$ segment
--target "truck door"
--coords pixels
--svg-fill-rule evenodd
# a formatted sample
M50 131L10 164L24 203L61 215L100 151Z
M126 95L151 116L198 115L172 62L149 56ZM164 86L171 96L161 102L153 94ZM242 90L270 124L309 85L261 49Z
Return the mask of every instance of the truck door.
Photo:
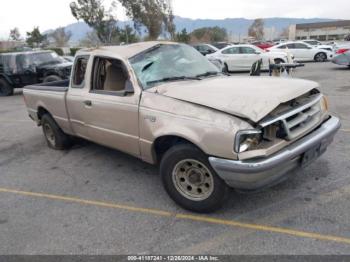
M91 77L91 84L87 94L85 95L84 106L84 120L85 124L88 128L88 135L89 139L97 143L105 145L136 156L140 156L139 143L139 129L138 125L139 107L139 99L140 93L133 89L128 72L127 68L123 61L113 58L94 56Z
M75 135L77 135L86 139L89 139L88 133L88 129L86 126L86 112L87 110L85 102L86 101L85 96L86 89L88 88L89 77L86 72L89 60L89 56L77 56L73 68L73 73L71 79L70 87L67 94L66 99L66 104L70 122L71 123L71 127Z

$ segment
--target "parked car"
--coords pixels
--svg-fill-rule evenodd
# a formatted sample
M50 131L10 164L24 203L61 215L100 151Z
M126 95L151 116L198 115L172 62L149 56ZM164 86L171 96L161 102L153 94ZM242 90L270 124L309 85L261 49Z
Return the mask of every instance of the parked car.
M74 56L63 56L62 58L69 62L74 62Z
M341 54L347 52L349 49L350 51L350 44L338 44L336 48L335 49L335 53L337 54Z
M219 50L231 45L233 44L226 42L218 42L211 44L218 49L219 49Z
M346 66L350 67L350 50L344 50L344 52L340 52L336 54L332 60L333 63L339 65Z
M208 44L196 44L192 46L203 55L206 56L206 55L214 53L219 50L219 49L212 45Z
M303 42L290 42L286 43L283 43L272 47L268 49L268 51L273 52L281 52L291 53L294 57L296 61L300 62L305 61L309 61L324 62L333 58L333 52L331 52L327 50L322 50Z
M188 45L168 42L146 42L126 46L106 47L79 51L76 57L72 76L70 81L29 86L24 89L24 97L30 117L42 127L48 146L54 149L67 149L71 143L71 136L81 137L100 144L123 151L152 164L160 164L160 173L163 184L170 197L184 208L198 212L210 212L220 207L230 187L242 190L253 190L273 185L287 178L290 171L308 165L324 153L340 126L339 119L329 115L327 98L320 93L318 83L295 79L242 77L237 78L224 75L204 57Z
M316 40L312 40L313 39L309 40L303 40L301 41L310 45L319 49L322 49L327 50L331 52L335 51L334 50L334 49L333 45L327 45L322 43L322 42Z
M274 45L278 45L279 44L288 42L288 40L286 39L277 39L273 40Z
M283 52L267 52L254 45L244 44L246 45L239 45L229 46L212 54L207 56L210 59L220 59L224 64L227 72L244 71L249 71L254 63L262 58L262 70L269 70L270 60L273 63L284 63L288 61L287 53Z
M15 88L21 88L27 85L43 82L59 81L60 80L68 79L71 71L72 63L66 61L54 52L50 51L34 51L30 52L8 53L0 54L0 96L8 96L13 94Z
M271 42L267 42L257 41L256 42L252 42L252 45L254 45L264 50L269 48L275 45L275 44Z

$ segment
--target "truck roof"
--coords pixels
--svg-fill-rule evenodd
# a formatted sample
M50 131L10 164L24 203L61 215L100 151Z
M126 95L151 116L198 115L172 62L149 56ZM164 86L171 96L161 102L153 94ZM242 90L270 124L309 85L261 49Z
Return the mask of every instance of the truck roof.
M128 59L159 44L168 45L173 44L177 44L179 43L164 41L151 41L147 42L141 42L133 44L126 45L120 46L104 46L96 48L88 49L83 49L77 52L80 54L87 54L100 51L105 52L109 52L120 55L122 57L126 59Z

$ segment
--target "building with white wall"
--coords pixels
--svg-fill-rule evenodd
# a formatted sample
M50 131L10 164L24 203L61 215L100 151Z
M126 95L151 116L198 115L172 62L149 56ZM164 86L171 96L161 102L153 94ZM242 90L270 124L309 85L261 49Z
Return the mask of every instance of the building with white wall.
M344 40L344 38L350 34L350 20L340 20L338 21L325 22L315 23L309 23L293 25L289 26L289 36L290 40L316 39L320 41L340 40Z

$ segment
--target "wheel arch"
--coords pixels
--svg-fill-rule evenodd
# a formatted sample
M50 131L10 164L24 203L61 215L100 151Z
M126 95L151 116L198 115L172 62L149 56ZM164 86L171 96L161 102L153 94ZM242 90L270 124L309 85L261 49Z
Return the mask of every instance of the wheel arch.
M43 115L47 114L51 116L52 118L52 115L50 113L44 106L40 105L39 105L37 109L37 116L39 121L41 122L41 120L43 116Z
M157 137L154 141L152 145L152 153L154 161L154 163L160 163L161 160L165 153L171 148L176 145L183 144L188 144L192 145L203 152L205 152L202 148L197 145L192 139L186 138L182 136L178 135L162 135L164 136Z
M9 77L5 74L0 74L0 79L2 79L7 82L10 86L13 86L13 83Z

